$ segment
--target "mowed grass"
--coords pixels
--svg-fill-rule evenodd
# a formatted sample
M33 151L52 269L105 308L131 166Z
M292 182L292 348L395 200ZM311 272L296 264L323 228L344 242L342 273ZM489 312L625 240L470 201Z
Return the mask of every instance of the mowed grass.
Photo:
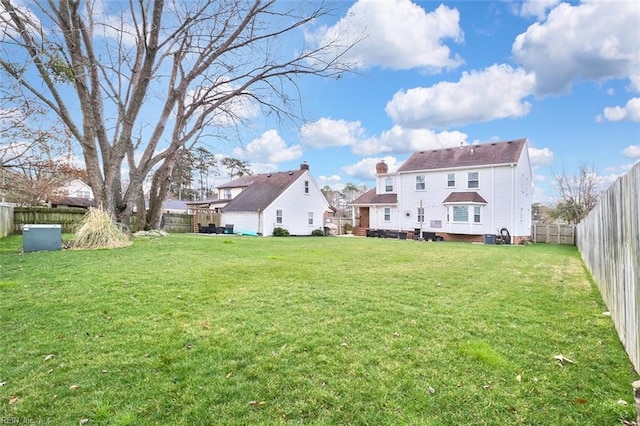
M173 235L158 239L138 239L129 247L112 250L43 252L20 254L21 237L10 237L0 241L0 418L60 425L142 425L161 424L190 425L617 425L635 418L631 382L637 378L575 247L546 245L502 246L389 240L372 238L262 238L198 235ZM561 354L575 363L555 360Z

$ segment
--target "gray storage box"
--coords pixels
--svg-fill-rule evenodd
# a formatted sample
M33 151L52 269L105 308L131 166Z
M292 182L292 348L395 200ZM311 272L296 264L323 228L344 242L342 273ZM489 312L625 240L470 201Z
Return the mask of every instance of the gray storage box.
M496 244L496 234L484 234L484 244Z
M47 251L60 250L62 245L62 238L61 225L27 224L23 226L23 252Z

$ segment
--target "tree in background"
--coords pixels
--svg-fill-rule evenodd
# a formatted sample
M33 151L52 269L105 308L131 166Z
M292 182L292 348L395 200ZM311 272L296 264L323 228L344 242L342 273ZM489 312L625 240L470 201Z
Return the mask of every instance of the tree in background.
M602 185L603 181L602 177L597 174L593 166L583 165L579 166L577 175L569 175L565 170L555 175L555 185L560 201L549 212L552 217L556 219L560 219L569 223L577 224L583 219L596 204L603 190Z
M36 99L31 99L16 95L15 91L1 90L0 95L0 172L0 199L23 205L39 205L52 199L58 189L72 179L86 179L86 174L76 163L72 154L71 137L60 123L48 116Z
M0 46L0 66L23 91L36 97L60 120L81 148L89 180L98 204L119 222L128 223L137 200L139 207L144 180L151 176L150 202L145 228L160 228L162 205L168 193L174 168L181 148L191 146L203 136L213 134L224 137L225 127L242 125L262 110L281 119L298 119L302 113L296 111L297 100L288 92L297 93L296 81L304 76L336 77L351 67L340 59L350 47L341 44L342 35L337 33L334 40L319 46L301 46L284 53L282 39L332 11L322 3L316 6L303 2L277 2L273 0L231 0L110 2L105 3L77 0L42 1L25 3L12 0L0 0L3 11L0 20L3 42ZM121 173L126 163L128 177L122 180Z
M336 190L327 185L322 188L321 191L331 206L335 208L341 216L350 216L351 207L349 204L369 189L365 185L357 186L352 183L347 183L342 190Z
M210 152L204 147L196 147L192 152L194 163L193 161L194 168L198 176L199 187L198 189L199 199L202 200L212 194L213 190L209 185L209 178L211 174L217 174L217 161L215 155Z
M220 162L229 175L230 181L237 177L247 176L252 174L249 163L235 158L229 157L224 157Z

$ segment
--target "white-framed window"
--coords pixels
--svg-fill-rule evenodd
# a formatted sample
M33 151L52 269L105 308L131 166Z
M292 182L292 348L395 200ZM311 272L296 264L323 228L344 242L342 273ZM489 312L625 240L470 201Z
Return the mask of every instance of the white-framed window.
M418 223L423 223L425 219L424 214L424 207L418 207L417 210L417 219Z
M308 212L308 223L309 225L313 225L314 221L314 216L313 212Z
M309 194L310 189L309 188L309 181L305 181L304 184L304 192L305 194Z
M470 188L479 188L479 172L468 172L468 183L467 187Z
M477 205L454 205L447 208L447 222L460 223L474 223L478 224L481 223L481 213L482 207Z
M416 176L415 189L418 191L422 191L426 189L426 184L425 175L418 175L420 176Z
M455 173L448 173L447 176L447 187L451 188L456 186L456 177Z
M391 221L391 208L389 207L385 207L384 210L384 221L387 222Z
M79 198L86 198L86 199L90 198L90 192L88 191L78 190L76 193L76 197Z
M276 212L276 224L282 224L283 222L283 210L281 209L277 209Z
M389 177L385 179L385 192L393 192L393 179Z
M453 207L452 205L453 215L453 222L469 222L469 210L468 206L464 205L454 205Z
M227 200L232 198L232 194L231 189L227 188L225 188L224 191L224 199L228 199Z

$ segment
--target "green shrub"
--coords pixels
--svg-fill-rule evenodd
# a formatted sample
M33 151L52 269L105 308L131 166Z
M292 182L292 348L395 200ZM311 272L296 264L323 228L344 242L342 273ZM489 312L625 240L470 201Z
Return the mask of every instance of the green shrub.
M280 227L276 227L273 232L273 236L280 237L285 237L290 236L290 234L288 230L284 228Z
M311 234L313 236L324 236L324 232L323 230L318 228L318 229L313 230Z
M348 233L352 232L353 228L354 227L350 224L352 223L345 223L343 226L344 233Z

